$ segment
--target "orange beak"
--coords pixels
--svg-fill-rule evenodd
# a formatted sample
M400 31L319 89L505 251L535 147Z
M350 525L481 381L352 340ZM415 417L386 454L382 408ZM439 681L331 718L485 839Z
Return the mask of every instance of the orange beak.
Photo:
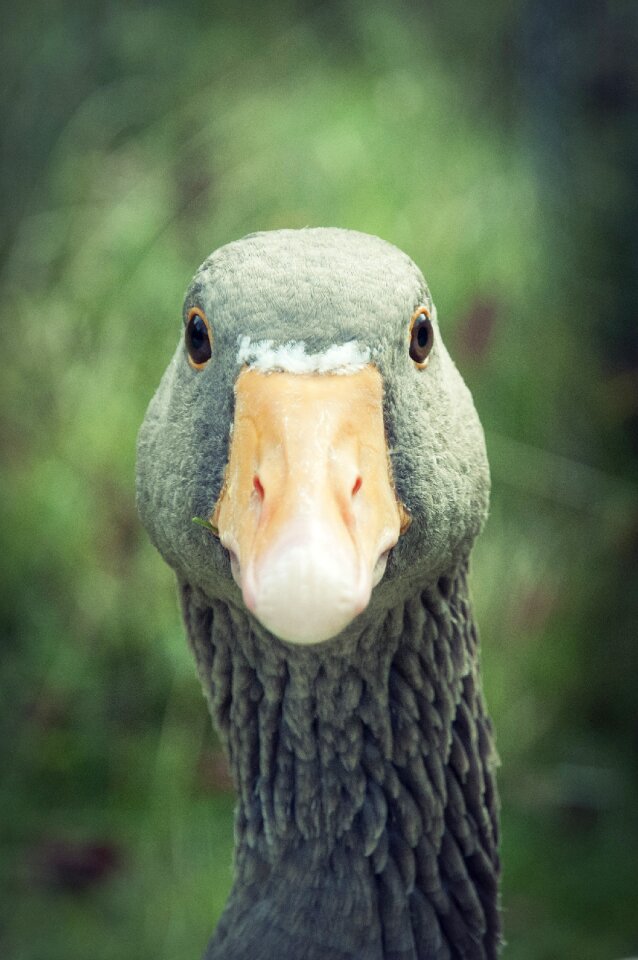
M383 577L387 555L409 523L408 515L397 499L392 482L383 423L382 380L377 370L370 366L350 375L263 373L246 368L237 379L235 417L225 483L212 517L222 543L230 551L233 575L241 589L246 606L266 628L285 641L305 644L321 642L335 636L367 607L373 586Z

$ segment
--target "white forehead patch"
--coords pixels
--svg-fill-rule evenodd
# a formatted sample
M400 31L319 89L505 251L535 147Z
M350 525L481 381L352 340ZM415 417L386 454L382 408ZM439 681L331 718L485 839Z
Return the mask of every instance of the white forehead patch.
M348 374L356 372L370 363L372 354L370 348L353 340L340 345L333 345L323 351L315 353L307 353L305 341L292 341L276 347L271 339L252 342L249 336L239 336L238 341L237 363L249 365L253 369L264 373L283 372L303 374L315 373Z

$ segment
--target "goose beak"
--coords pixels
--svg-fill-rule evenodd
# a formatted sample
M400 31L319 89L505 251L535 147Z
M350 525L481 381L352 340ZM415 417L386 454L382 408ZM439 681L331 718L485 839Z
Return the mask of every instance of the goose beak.
M233 575L241 589L245 605L265 627L284 641L301 644L319 643L335 636L367 607L373 587L382 579L388 554L409 522L407 513L397 499L393 485L384 430L382 379L371 365L355 373L311 375L243 370L237 380L233 431L225 484L211 519L230 554Z

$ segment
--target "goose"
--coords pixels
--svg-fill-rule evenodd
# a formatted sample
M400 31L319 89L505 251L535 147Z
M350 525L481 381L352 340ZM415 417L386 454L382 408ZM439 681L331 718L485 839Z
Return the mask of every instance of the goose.
M481 689L478 640L468 588L468 558L488 510L489 473L482 429L469 392L442 342L435 307L422 273L405 253L377 237L333 227L255 233L219 248L199 267L186 294L179 343L141 424L137 456L137 499L140 516L155 546L176 574L186 632L212 716L229 760L236 792L234 882L225 908L206 949L205 960L492 960L500 949L498 813L493 736Z

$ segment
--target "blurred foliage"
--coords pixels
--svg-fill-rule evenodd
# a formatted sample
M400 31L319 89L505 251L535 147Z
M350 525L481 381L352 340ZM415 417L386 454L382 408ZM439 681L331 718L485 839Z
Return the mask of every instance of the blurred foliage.
M135 431L178 337L181 294L198 263L216 246L256 229L333 224L377 233L406 250L425 269L449 344L474 394L487 432L494 482L492 517L474 555L474 590L484 642L484 674L502 757L505 955L513 960L606 960L638 952L638 723L635 682L638 669L638 377L636 164L636 8L631 2L490 4L471 8L457 0L411 4L267 2L254 17L198 0L95 4L37 0L2 11L1 301L4 314L0 410L3 455L0 544L2 578L0 955L13 960L198 957L230 887L232 796L182 634L171 575L147 543L136 519L133 488Z

